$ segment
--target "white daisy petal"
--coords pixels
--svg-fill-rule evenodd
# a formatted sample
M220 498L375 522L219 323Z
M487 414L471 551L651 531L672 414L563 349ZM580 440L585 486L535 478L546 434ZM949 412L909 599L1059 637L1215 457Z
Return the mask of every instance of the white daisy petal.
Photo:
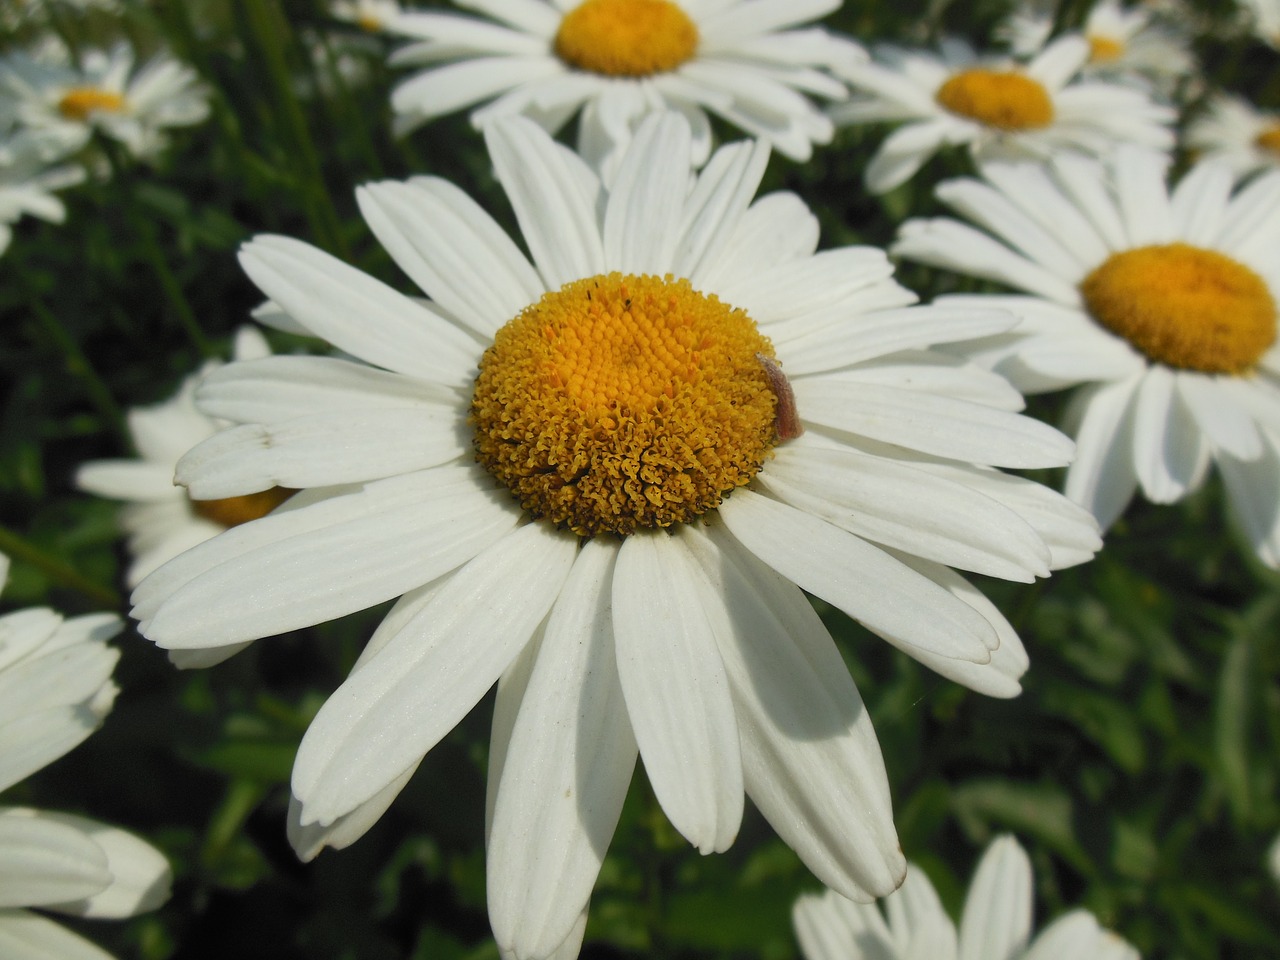
M366 274L309 245L286 237L261 236L243 246L240 256L242 267L266 295L315 334L337 347L380 367L451 386L465 386L471 379L478 354L476 342L444 319Z
M11 960L116 960L110 954L83 938L56 923L35 913L24 910L0 909L0 954Z
M546 138L534 124L521 118L512 118L486 127L485 137L496 174L512 204L535 263L548 290L556 290L569 281L602 273L605 260L596 211L599 184L575 155Z
M1089 957L1095 960L1139 960L1140 955L1137 950L1114 934L1101 928L1095 918L1085 910L1076 910L1060 917L1042 931L1022 956L1022 960L1073 960L1080 957Z
M207 375L196 392L201 409L213 416L244 423L274 424L313 414L381 410L430 409L442 402L457 402L457 392L444 387L336 357L280 356L223 366Z
M1114 168L1116 190L1125 224L1128 245L1136 247L1167 242L1173 238L1174 227L1172 209L1164 184L1169 159L1166 154L1130 146L1117 149Z
M1004 505L953 481L888 459L866 456L849 450L827 449L797 442L779 450L760 482L780 499L866 539L942 563L995 576L1027 582L1048 574L1049 551L1033 530ZM922 502L938 503L940 521L921 523L918 505Z
M1025 852L1011 836L1001 836L992 842L980 861L967 895L959 928L959 960L1014 960L1028 941L1032 925L1032 885L1031 864Z
M1220 232L1234 180L1230 169L1224 165L1201 163L1192 168L1178 184L1170 200L1176 235L1186 242L1197 245L1211 245Z
M313 720L299 748L292 779L292 790L302 803L302 822L326 825L371 798L425 754L477 702L528 639L552 603L578 552L576 539L533 523L502 539L457 572L424 609L334 693ZM476 595L490 598L482 609L465 600Z
M586 542L549 617L529 684L524 692L500 780L487 847L489 910L497 943L515 956L547 956L573 928L589 897L619 817L638 751L619 684L614 650L610 585L617 548L602 539Z
M866 899L891 891L900 881L904 865L892 823L890 799L880 772L883 762L867 712L831 638L801 591L748 554L731 536L703 534L692 526L680 531L715 599L709 609L739 722L747 792L762 813L819 878L848 896Z
M1127 505L1138 483L1133 448L1133 424L1135 400L1141 381L1139 376L1124 381L1092 385L1082 389L1073 402L1083 413L1079 428L1076 432L1077 456L1069 468L1065 486L1066 495L1092 512L1103 531L1110 526Z
M361 482L434 467L458 457L471 445L455 408L444 405L425 405L411 410L376 410L345 414L322 413L268 425L252 423L222 431L187 454L178 464L175 478L195 499L210 500L256 492L276 487L299 488ZM344 450L344 458L337 462L332 454L335 448Z
M0 907L52 904L72 901L91 896L107 888L112 879L106 854L101 847L79 830L53 818L38 815L37 811L4 807L0 812L0 849L3 853L3 865L0 869Z
M640 126L612 185L604 215L603 232L604 255L608 262L624 273L662 275L671 271L675 257L676 229L684 209L683 200L689 184L689 173L676 164L655 162L660 155L690 155L690 132L687 124L675 115L656 115Z
M941 589L874 546L811 515L742 488L722 504L720 513L729 531L750 552L787 579L838 608L910 654L917 651L986 664L998 640L989 623Z
M423 177L404 183L386 182L367 185L357 191L357 199L366 222L401 267L427 295L481 336L490 337L500 326L544 293L540 278L510 238L482 208L458 188L444 180Z
M1263 442L1256 422L1249 410L1238 401L1233 391L1224 389L1218 379L1185 371L1174 376L1179 399L1186 407L1202 433L1215 448L1237 459L1247 461L1257 459L1263 453Z
M1135 472L1146 496L1154 502L1167 503L1180 499L1192 484L1202 458L1203 435L1194 425L1175 395L1175 376L1168 368L1153 365L1137 390L1134 408L1133 437Z
M739 736L723 664L696 587L697 580L686 548L663 531L628 536L620 550L613 589L614 623L619 677L646 772L656 795L673 826L703 853L726 850L738 832L744 800ZM653 599L661 597L661 605L655 608Z
M342 615L394 597L461 564L509 531L518 519L502 497L476 487L470 468L442 468L368 484L360 493L332 498L305 508L283 512L237 527L173 560L142 583L134 593L135 611L144 635L163 646L175 648L216 646L279 633ZM353 567L348 559L354 541L370 551L368 561Z
M953 460L1026 468L1063 465L1072 459L1074 448L1070 440L1051 427L1029 418L973 403L936 397L910 390L829 379L803 378L793 383L798 408L803 420Z

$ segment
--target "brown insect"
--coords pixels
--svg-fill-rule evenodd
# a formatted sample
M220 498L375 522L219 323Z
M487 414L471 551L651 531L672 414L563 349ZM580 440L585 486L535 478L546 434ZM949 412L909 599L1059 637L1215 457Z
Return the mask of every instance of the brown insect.
M776 397L775 431L780 442L794 439L804 434L804 428L798 415L793 389L777 361L757 351L756 356L769 380L770 386Z

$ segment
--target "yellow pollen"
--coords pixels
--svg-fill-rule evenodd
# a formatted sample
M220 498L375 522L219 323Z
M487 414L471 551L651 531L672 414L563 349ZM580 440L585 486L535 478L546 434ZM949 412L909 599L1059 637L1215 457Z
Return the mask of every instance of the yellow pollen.
M1126 46L1123 40L1100 34L1091 34L1086 37L1090 47L1090 61L1096 63L1109 63L1120 59L1126 51Z
M297 490L292 488L274 487L265 491L245 495L213 500L191 500L191 504L196 514L215 523L229 528L261 518L291 497Z
M1181 243L1136 248L1112 255L1085 278L1080 287L1087 308L1100 325L1123 337L1153 361L1172 367L1211 373L1240 374L1250 370L1276 339L1277 306L1264 280L1247 267L1221 253Z
M69 119L84 121L94 112L120 112L124 106L124 98L120 94L89 87L72 88L63 95L58 104L59 111Z
M1260 132L1255 139L1256 146L1280 157L1280 124L1272 124Z
M555 54L569 65L600 74L615 76L641 77L673 70L694 56L699 40L697 27L678 5L670 0L586 0L564 16L554 41Z
M544 296L501 328L481 360L470 412L477 460L511 491L531 514L584 535L622 534L689 521L719 505L726 493L752 480L775 445L775 395L759 355L773 358L772 346L745 312L694 290L687 280L611 273L572 282Z
M935 96L936 102L951 112L1004 131L1017 131L1048 126L1054 120L1054 108L1048 92L1039 82L1021 73L1013 71L999 71L977 68L955 74L942 84Z

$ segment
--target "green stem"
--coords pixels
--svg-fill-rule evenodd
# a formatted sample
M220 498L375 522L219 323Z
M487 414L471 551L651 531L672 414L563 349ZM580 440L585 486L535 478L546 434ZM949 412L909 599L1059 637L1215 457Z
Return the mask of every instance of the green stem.
M303 200L307 215L317 240L343 259L350 259L349 251L341 230L341 221L325 183L318 151L292 86L292 76L284 54L289 28L276 0L241 0L241 6L247 17L257 45L264 59L274 87L279 110L283 121L298 153L305 179Z
M104 381L94 368L88 358L54 313L48 309L34 292L30 290L28 301L29 308L49 336L64 354L67 371L82 382L91 402L116 433L127 443L129 438L124 415Z
M135 209L129 212L136 231L142 240L147 258L186 335L204 358L217 357L218 352L205 335L192 307L165 256L156 238L153 225Z
M123 599L116 591L93 582L59 559L52 556L28 540L5 528L0 526L0 552L37 568L60 586L74 591L93 601L95 605L107 610L118 611L123 605Z
M267 789L261 784L247 779L237 779L230 784L222 802L210 820L201 852L201 861L207 868L215 869L226 855L231 843L241 833L244 823L264 797Z

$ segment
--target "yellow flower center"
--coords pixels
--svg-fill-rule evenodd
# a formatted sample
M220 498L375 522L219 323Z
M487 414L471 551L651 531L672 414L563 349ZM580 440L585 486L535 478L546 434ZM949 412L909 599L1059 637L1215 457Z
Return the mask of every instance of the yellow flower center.
M951 112L1001 130L1014 131L1045 127L1053 122L1054 108L1049 94L1039 82L1019 72L976 68L955 74L942 84L936 94L936 102Z
M775 394L760 357L773 358L772 346L745 312L694 290L687 280L611 273L572 282L544 296L501 328L481 360L471 410L477 460L515 494L529 512L585 536L667 526L691 520L719 505L726 493L752 480L775 445Z
M362 13L357 16L355 21L358 27L363 30L370 33L377 33L381 31L383 26L381 18L369 13Z
M1270 152L1280 157L1280 124L1273 124L1262 130L1256 137L1255 142L1256 146L1262 149Z
M694 56L699 41L698 28L677 4L668 0L586 0L564 16L554 42L555 54L572 66L604 75L639 77L673 70Z
M1123 337L1152 360L1168 366L1210 373L1241 374L1251 369L1276 339L1277 306L1264 280L1246 266L1218 252L1178 243L1137 248L1114 254L1085 278L1079 289L1092 316L1106 328Z
M191 500L191 504L196 514L219 525L230 528L265 516L298 491L292 488L274 487L265 491L229 498L210 500Z
M1087 38L1090 48L1090 61L1096 63L1109 63L1120 59L1126 51L1126 46L1123 40L1099 34L1090 34Z
M68 90L59 101L58 108L64 117L84 122L92 112L118 112L122 110L125 102L123 96L119 94L90 87L81 87Z

